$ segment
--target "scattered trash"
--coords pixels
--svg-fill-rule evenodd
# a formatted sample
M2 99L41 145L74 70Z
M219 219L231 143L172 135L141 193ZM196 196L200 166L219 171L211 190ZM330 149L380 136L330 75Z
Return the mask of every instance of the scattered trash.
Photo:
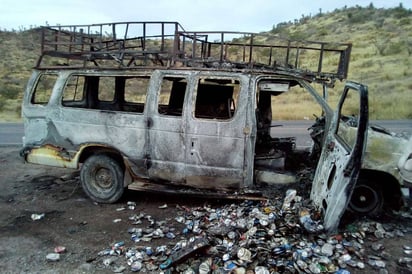
M407 255L412 255L412 245L403 245L403 253Z
M113 223L118 223L122 221L122 219L115 219L114 218Z
M116 266L118 267L114 267L113 272L116 273L121 273L125 271L126 269L126 267L124 266Z
M54 252L57 253L62 254L60 253L65 253L66 251L66 247L62 246L57 246L54 248Z
M246 262L250 263L251 261L251 255L252 257L251 251L245 248L241 247L237 252L237 256L242 262Z
M399 258L398 263L398 264L402 266L406 266L408 269L412 269L412 258L410 257L401 257L403 258Z
M40 220L44 218L45 217L45 213L40 213L42 214L31 214L31 219L34 221Z
M60 260L60 254L56 253L50 253L46 255L46 260L51 262L55 262Z
M302 208L299 213L300 217L299 219L300 223L308 232L312 233L319 232L323 230L323 225L318 222L313 221L310 215L310 213L308 209L304 208Z
M158 207L160 209L166 209L168 207L167 204L164 204Z
M383 244L379 243L373 243L371 246L371 248L375 251L382 251L384 248Z
M168 273L233 273L237 274L246 273L338 273L343 274L350 273L349 268L356 269L371 268L383 274L386 270L388 255L384 253L385 247L379 240L384 238L401 237L407 231L398 225L382 224L376 221L362 220L348 225L341 233L333 235L326 234L320 222L320 215L311 205L309 200L302 200L295 190L288 190L284 199L276 199L265 201L245 201L220 207L203 206L191 208L183 206L176 206L175 216L170 216L164 220L158 220L142 211L127 218L131 225L127 231L131 240L117 242L96 254L103 259L97 262L109 263L105 259L119 258L119 262L108 264L112 270L119 270L118 265L126 264L131 272ZM412 259L408 257L399 259L398 265L408 267L412 265ZM369 254L365 246L365 240L375 240L369 247L377 254ZM167 245L155 245L156 238L166 240ZM403 252L412 251L411 245L404 245ZM134 206L128 202L127 206ZM167 204L160 207L167 208Z
M163 264L159 265L161 269L166 269L172 266L180 263L183 262L188 259L194 255L199 253L205 250L209 245L207 240L203 238L198 238L196 239L192 239L188 244L186 243L181 247L177 247L175 252L170 256L166 260Z
M142 262L138 261L133 261L135 262L131 263L131 271L133 272L137 272L141 270L143 265L142 266Z
M118 258L111 256L113 257L106 258L103 260L103 264L107 267L113 264L117 259Z
M286 196L283 203L282 208L284 210L289 209L291 206L291 204L294 200L297 194L297 191L294 189L288 189L286 192Z
M135 210L136 207L136 203L132 201L128 201L127 204L128 209L131 210Z

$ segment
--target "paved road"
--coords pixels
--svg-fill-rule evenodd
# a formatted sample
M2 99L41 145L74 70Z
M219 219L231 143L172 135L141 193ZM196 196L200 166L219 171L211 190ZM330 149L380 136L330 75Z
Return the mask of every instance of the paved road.
M307 138L308 134L307 128L309 128L313 122L309 121L301 120L303 121L279 121L277 124L282 126L272 128L272 133L277 136L282 137L294 136L297 137L297 146L306 146L311 141ZM24 129L22 123L0 123L0 145L22 145L22 138L24 134ZM412 120L380 120L378 121L371 121L370 124L377 124L389 129L394 132L399 133L405 132L410 135L412 135Z
M22 123L0 123L0 145L21 145L22 143L22 138L24 134L24 128Z

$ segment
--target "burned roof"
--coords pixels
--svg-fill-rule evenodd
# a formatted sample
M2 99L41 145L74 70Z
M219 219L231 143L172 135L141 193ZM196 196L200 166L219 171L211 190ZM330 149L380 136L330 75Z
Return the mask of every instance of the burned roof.
M62 67L91 67L124 69L165 67L166 68L244 71L256 71L268 73L278 73L293 74L307 79L311 81L333 82L337 79L344 80L347 76L352 44L348 43L339 43L293 40L273 36L263 33L216 31L187 31L177 22L167 22L150 21L146 22L126 22L80 25L73 25L45 26L41 28L41 53L35 68L42 68L54 66Z

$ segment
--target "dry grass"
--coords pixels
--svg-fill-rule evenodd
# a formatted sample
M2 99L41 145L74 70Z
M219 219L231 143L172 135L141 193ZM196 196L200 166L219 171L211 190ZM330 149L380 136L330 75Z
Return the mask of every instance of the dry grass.
M387 9L377 9L372 6L364 8L358 6L336 10L330 13L311 16L304 16L294 22L282 23L260 37L262 42L269 42L277 36L317 41L352 43L353 45L348 78L365 84L369 86L370 119L412 119L412 80L411 59L412 51L412 11L398 7ZM39 51L39 34L34 30L15 32L0 31L0 97L0 120L6 121L19 119L20 115L19 105L26 82L30 75L30 68L34 65L36 56ZM276 119L302 119L316 113L314 106L299 94L294 98L278 105L274 115ZM339 99L339 95L343 88L343 83L337 83L336 88L330 91L329 104L334 107ZM336 58L325 56L326 66L333 67L337 62ZM316 69L317 63L309 57L305 66Z

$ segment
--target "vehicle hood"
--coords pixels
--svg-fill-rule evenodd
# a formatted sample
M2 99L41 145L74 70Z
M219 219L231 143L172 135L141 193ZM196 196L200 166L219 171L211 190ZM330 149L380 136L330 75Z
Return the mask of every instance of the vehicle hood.
M397 178L399 173L397 169L399 161L405 151L405 147L408 143L408 139L404 136L398 135L380 126L376 125L370 125L368 129L367 141L362 168L366 169L370 169L379 170L392 174Z

